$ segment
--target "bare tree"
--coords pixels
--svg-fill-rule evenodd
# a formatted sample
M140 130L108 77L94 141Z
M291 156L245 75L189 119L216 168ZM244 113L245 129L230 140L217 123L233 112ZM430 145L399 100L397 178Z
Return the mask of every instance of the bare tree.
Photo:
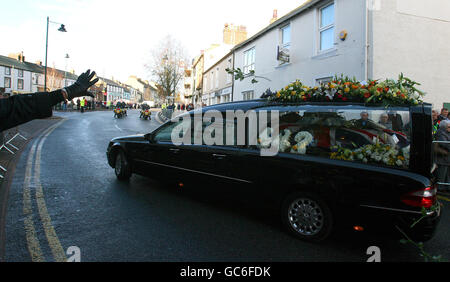
M180 83L184 77L184 70L188 61L185 49L180 42L168 35L160 41L156 48L151 51L152 58L150 64L146 64L145 66L152 76L157 85L158 85L160 98L165 99L170 96L174 95L177 91Z
M48 91L53 91L55 90L63 87L63 83L64 77L63 73L59 71L53 66L53 68L48 68L47 75L47 85Z

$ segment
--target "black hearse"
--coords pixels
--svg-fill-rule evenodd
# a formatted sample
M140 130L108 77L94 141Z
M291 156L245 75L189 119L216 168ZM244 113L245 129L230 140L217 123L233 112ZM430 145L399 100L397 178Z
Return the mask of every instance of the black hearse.
M186 113L167 122L149 134L116 138L111 141L107 149L108 162L120 180L127 179L134 173L155 178L161 178L188 183L211 183L213 188L222 183L244 195L252 197L257 196L276 207L287 230L304 240L317 241L325 239L335 227L348 222L358 228L364 228L372 222L378 223L379 227L388 229L396 226L416 240L426 241L432 237L440 218L440 207L432 177L432 124L430 103L413 106L387 107L352 103L282 103L259 99L248 101L226 103L207 107ZM214 123L216 129L222 126L227 136L232 136L233 143L215 144L209 145L201 138L199 143L194 142L195 129L192 129L192 144L174 144L173 136L182 137L187 131L173 132L185 128L186 122L194 124L195 116L204 116L211 111L222 116L222 124L213 118L200 120L203 131ZM257 142L250 142L250 129L249 114L245 120L245 142L238 140L237 119L227 117L227 112L251 112L257 116L269 112L267 128L258 127ZM261 152L267 145L267 139L273 132L270 115L278 114L278 154L263 157ZM411 225L421 217L425 217L411 229ZM229 127L235 134L230 135Z

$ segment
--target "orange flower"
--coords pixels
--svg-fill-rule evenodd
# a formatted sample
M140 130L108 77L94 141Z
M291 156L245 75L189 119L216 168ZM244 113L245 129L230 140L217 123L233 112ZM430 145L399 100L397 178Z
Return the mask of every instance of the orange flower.
M353 84L355 85L352 85L353 90L354 89L358 89L359 87L360 86Z

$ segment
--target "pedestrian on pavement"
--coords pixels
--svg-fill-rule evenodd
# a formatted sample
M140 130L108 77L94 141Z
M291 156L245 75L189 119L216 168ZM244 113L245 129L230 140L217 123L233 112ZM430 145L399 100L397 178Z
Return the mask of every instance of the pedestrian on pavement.
M80 103L81 105L80 99L77 99L76 104L77 102L77 110L80 110Z
M438 183L450 183L450 179L449 175L450 169L449 170L450 164L450 143L434 143L435 147L436 157L436 164L438 165L437 172L437 179ZM450 142L450 120L442 120L439 125L439 129L436 135L436 141L443 141ZM446 185L438 184L438 191L447 193L450 192L450 186Z
M51 117L52 113L52 107L65 100L71 100L76 97L88 96L93 97L93 94L87 91L89 87L95 84L98 80L98 78L93 79L95 72L88 70L86 72L80 75L75 83L67 87L50 92L40 92L28 94L16 95L4 99L0 99L0 131L6 130L35 119Z
M85 104L85 99L83 99L85 98L81 99L80 104L80 109L83 114L84 110Z

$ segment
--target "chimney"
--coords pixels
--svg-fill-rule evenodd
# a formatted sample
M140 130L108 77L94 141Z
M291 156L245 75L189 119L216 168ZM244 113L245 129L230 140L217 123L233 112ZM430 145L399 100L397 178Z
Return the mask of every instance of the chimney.
M278 19L277 14L277 9L274 9L273 12L273 16L271 20L270 19L270 24L271 24L277 20Z
M39 60L34 63L40 66L42 66L42 61Z
M247 39L247 34L246 27L242 25L236 26L235 25L231 23L231 24L226 23L224 26L223 33L223 42L224 44L233 45L239 44L241 42Z
M25 60L25 58L23 54L23 51L19 53L12 53L7 56L10 58L15 59L19 61L24 62Z

